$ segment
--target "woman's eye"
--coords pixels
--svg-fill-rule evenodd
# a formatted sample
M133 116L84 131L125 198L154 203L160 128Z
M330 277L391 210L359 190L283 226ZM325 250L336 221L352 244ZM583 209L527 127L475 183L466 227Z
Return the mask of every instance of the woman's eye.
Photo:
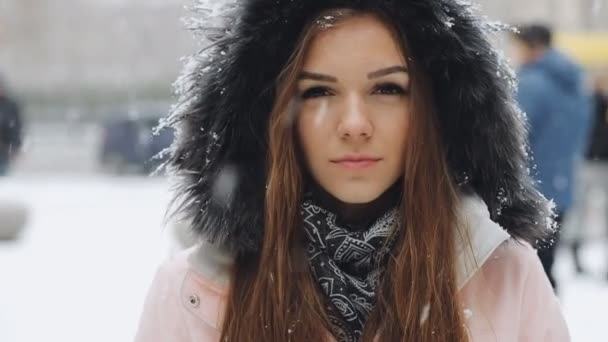
M374 92L374 94L387 95L405 95L407 92L407 90L400 86L396 84L392 83L384 83L386 84L381 84L375 87Z
M326 96L331 96L332 92L328 88L324 87L313 87L304 91L301 96L302 99L311 99Z

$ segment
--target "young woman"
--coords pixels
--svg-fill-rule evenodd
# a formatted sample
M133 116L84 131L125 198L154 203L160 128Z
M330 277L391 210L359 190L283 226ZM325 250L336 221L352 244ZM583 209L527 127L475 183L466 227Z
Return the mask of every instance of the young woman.
M511 77L486 37L485 26L468 6L451 0L248 0L228 4L226 17L218 19L218 8L209 11L225 26L211 27L211 21L202 21L198 28L212 44L195 56L179 86L182 97L169 121L180 129L171 160L172 169L180 181L179 213L183 213L201 238L200 245L181 254L161 267L148 294L136 341L566 341L570 339L559 306L531 244L551 225L550 207L528 176L524 124L512 98Z

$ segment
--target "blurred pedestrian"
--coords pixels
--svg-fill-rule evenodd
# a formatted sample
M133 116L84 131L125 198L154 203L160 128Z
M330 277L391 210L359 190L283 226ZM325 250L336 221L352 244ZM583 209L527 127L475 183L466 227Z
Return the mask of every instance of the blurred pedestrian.
M200 7L202 13L213 13L215 25L225 18L224 26L214 27L203 16L199 34L212 44L193 59L182 79L180 103L168 121L176 125L178 141L173 145L170 168L179 182L177 208L204 242L176 256L160 268L147 297L136 341L335 341L344 342L367 341L569 341L568 332L555 295L531 244L543 235L549 216L548 204L526 172L525 127L514 102L508 69L490 43L488 28L469 6L458 0L395 1L391 0L242 0L225 9Z
M541 192L555 203L557 216L556 220L557 224L553 237L538 244L538 252L546 272L553 286L557 287L556 280L552 272L556 250L559 244L559 232L562 220L573 205L574 168L582 159L591 113L590 95L586 90L584 75L582 68L552 46L552 31L546 26L535 24L518 27L519 32L514 35L516 57L520 66L518 74L519 79L518 100L522 110L528 115L530 147L533 156L535 168L533 172L539 179Z
M8 89L0 78L0 176L6 175L12 162L16 159L22 144L22 120L19 106L15 99L8 93Z
M591 131L589 148L586 155L588 161L592 162L596 162L603 167L607 167L608 161L608 73L600 76L596 80L594 89L595 115Z
M569 228L573 228L570 237L573 253L575 257L575 266L578 273L582 273L585 271L579 256L579 251L584 241L588 236L590 228L598 222L589 220L595 217L592 212L600 207L602 217L603 229L593 229L604 234L608 233L608 76L604 74L598 74L594 87L594 115L584 162L579 171L579 180L577 188L577 202L575 206L574 215ZM576 229L577 226L585 230Z

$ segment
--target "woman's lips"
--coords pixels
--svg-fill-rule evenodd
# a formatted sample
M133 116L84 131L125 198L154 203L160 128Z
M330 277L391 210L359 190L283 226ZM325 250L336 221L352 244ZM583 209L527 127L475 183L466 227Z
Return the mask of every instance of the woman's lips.
M332 161L334 163L342 167L349 169L365 169L371 167L377 163L382 159L376 158L346 158Z

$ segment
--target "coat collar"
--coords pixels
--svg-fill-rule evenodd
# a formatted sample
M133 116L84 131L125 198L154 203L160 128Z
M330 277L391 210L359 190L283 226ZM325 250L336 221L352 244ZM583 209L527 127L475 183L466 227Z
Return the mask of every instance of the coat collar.
M458 229L455 240L457 257L456 268L456 278L459 290L463 288L466 284L486 262L491 255L501 244L509 239L510 235L496 223L491 220L487 206L479 197L470 195L462 196L458 217L460 222L459 226L467 229ZM213 283L215 288L226 288L229 283L230 266L233 262L233 256L224 249L207 242L201 242L190 255L189 260L190 267L203 278Z
M477 196L464 196L461 201L458 217L463 228L457 230L455 242L457 258L456 265L456 282L460 291L485 263L496 249L504 242L512 238L505 230L496 223L490 219L488 208L484 202Z

